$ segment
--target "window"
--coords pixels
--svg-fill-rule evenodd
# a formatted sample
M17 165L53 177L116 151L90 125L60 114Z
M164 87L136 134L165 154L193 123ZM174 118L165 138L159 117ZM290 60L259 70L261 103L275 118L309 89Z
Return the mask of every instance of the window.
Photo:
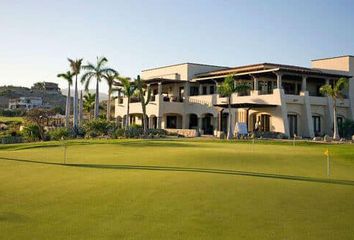
M210 94L214 94L215 92L215 87L214 86L210 86L210 90L209 88Z
M203 86L202 90L202 94L205 95L207 95L207 86Z
M199 88L195 86L191 86L190 89L190 96L195 96L199 95Z
M169 128L176 129L177 127L177 117L175 116L167 116L167 128Z
M270 130L270 116L266 114L261 114L260 120L261 124L261 126L260 126L262 131L267 132L271 131Z
M313 121L313 127L315 135L318 136L321 132L321 121L320 116L314 116L312 117Z

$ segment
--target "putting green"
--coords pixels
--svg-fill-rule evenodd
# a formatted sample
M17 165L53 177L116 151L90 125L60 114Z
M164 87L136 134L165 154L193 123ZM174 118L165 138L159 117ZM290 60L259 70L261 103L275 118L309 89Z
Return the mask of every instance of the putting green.
M115 140L71 141L67 143L67 160L64 166L64 145L60 142L8 145L0 145L0 239L352 239L354 219L354 145L330 145L299 143L294 147L291 143L245 142L241 143L205 140L183 140ZM323 152L328 148L330 153L331 175L326 177L326 158Z

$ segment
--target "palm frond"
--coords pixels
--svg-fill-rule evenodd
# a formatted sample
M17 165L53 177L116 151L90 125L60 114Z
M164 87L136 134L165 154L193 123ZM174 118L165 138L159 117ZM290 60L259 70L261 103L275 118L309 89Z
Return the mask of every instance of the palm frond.
M97 69L101 69L108 61L109 60L105 57L97 57Z
M327 84L326 84L322 86L321 86L319 90L321 94L332 97L336 96L335 95L334 91L331 85Z
M88 62L87 64L82 66L81 68L86 71L92 71L96 70L96 68L92 63Z
M59 78L62 78L66 80L69 84L70 85L72 85L73 79L72 79L74 75L74 74L69 71L65 72L67 73L63 73L57 74L58 79Z

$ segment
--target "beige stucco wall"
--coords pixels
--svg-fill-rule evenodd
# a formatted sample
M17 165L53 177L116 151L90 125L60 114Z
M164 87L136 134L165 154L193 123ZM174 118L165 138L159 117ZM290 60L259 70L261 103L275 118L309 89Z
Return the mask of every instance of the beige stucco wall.
M215 70L223 69L226 67L213 66L200 64L186 63L182 63L184 64L180 64L168 66L152 69L143 70L141 73L142 80L143 79L160 78L164 78L180 80L190 80L197 74Z
M354 76L354 57L352 56L342 56L344 57L340 57L325 59L313 60L312 63L312 67L321 69L325 69L341 71L351 76ZM350 109L348 112L348 117L354 119L354 77L353 77L349 79L349 97L350 101L349 105Z

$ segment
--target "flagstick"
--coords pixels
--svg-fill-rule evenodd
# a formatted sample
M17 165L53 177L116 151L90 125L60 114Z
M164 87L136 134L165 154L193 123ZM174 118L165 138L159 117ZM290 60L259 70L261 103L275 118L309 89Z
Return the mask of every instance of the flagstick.
M327 155L327 175L329 178L330 174L330 158L328 153Z
M65 142L64 144L64 164L66 164L67 156L67 147Z

